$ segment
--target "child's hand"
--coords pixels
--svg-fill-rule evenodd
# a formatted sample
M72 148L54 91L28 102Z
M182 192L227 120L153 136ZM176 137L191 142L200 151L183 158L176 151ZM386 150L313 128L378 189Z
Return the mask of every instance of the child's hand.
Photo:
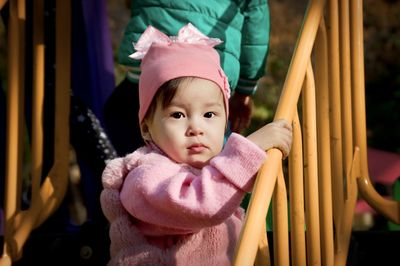
M277 120L277 121L269 123L258 130L249 135L247 138L251 141L258 145L261 149L266 150L273 148L278 148L283 154L283 158L287 157L290 151L292 142L292 126L285 120Z

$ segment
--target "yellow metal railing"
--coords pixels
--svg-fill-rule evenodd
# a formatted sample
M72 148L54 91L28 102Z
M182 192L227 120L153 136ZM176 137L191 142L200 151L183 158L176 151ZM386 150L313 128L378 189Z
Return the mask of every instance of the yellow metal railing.
M71 42L70 1L56 0L56 67L54 139L54 154L53 165L47 174L42 172L43 160L43 128L44 72L45 53L44 36L44 0L35 0L33 4L33 56L32 113L32 132L30 153L32 167L31 171L32 195L30 207L26 210L21 210L20 205L22 177L22 156L25 151L22 142L24 134L24 86L24 71L25 17L25 0L9 0L8 44L7 131L5 199L5 240L0 261L0 265L10 265L21 257L23 246L33 229L37 227L47 219L59 205L63 199L67 188L69 141L69 118ZM0 7L4 6L5 1L0 1ZM44 181L41 176L45 176Z
M266 265L271 264L268 251L268 242L264 225L268 208L271 202L273 213L273 245L275 265L346 265L353 218L358 192L376 210L395 223L400 223L400 203L384 198L377 193L372 185L368 174L364 82L363 28L363 11L362 0L338 1L311 0L309 4L276 112L275 119L285 119L293 122L293 143L289 161L289 177L288 194L282 171L281 153L276 149L268 151L268 158L258 174L248 208L245 221L235 255L233 265ZM301 107L301 123L297 110ZM291 223L288 231L288 216ZM290 215L286 213L290 204Z

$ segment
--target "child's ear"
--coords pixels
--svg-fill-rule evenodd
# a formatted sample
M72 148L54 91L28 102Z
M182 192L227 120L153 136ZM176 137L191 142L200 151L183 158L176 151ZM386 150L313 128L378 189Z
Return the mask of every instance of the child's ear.
M144 122L141 122L140 127L142 137L145 142L148 142L152 140L148 125L147 125L146 121L142 121Z

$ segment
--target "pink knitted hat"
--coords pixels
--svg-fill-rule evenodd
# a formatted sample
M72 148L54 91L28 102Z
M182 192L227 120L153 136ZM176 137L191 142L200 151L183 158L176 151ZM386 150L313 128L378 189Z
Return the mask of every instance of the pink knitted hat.
M193 25L189 23L179 30L178 36L169 37L151 26L148 27L134 46L137 52L129 56L134 59L142 59L141 68L141 73L139 81L139 98L140 102L139 117L139 121L142 122L155 94L161 85L170 80L181 77L197 77L207 79L216 83L220 88L223 94L227 117L228 115L228 101L230 94L229 84L225 75L220 65L220 61L218 53L213 47L221 42L219 39L209 38L196 29Z

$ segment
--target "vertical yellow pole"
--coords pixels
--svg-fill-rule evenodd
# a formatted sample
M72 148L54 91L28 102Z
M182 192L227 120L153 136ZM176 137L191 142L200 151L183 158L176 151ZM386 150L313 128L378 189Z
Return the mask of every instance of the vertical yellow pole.
M290 236L291 238L291 253L292 265L302 266L306 266L305 229L304 206L303 161L302 136L298 114L296 111L293 121L293 137L292 148L289 157L289 188L290 210L291 232Z
M311 62L309 62L302 96L303 120L303 132L304 154L305 193L306 215L306 224L307 228L306 232L308 265L320 265L321 263L320 226L319 221L319 207L318 178L317 155L316 117L315 100L315 91L314 76L312 70Z
M345 193L348 186L349 179L347 175L350 171L353 154L352 127L351 87L351 75L350 52L350 24L349 4L348 0L341 0L339 5L340 9L340 30L341 34L340 45L341 78L341 86L342 128L343 140L342 144L343 154L343 171L342 175L344 178L345 184Z
M361 175L369 178L368 169L367 144L366 127L366 115L365 102L364 59L363 31L364 27L363 22L363 0L351 0L351 39L352 61L353 91L353 112L356 117L354 117L354 138L355 146L360 147Z
M282 165L279 166L279 172L273 196L273 226L274 236L273 240L274 244L274 265L285 265L290 266L289 251L288 216L287 194L285 182L282 170Z
M331 162L330 153L329 107L328 68L327 34L324 19L322 19L321 22L315 45L316 71L316 101L317 115L318 161L319 190L320 208L321 241L322 263L324 265L333 265L334 261L334 242L332 206Z
M329 65L328 69L329 73L329 90L330 118L331 152L332 175L333 191L333 214L335 227L338 227L344 203L343 179L342 144L341 122L340 81L340 68L339 55L340 51L339 46L339 21L338 0L329 0L328 13L328 59Z
M32 128L32 194L32 200L38 200L39 198L41 177L42 173L43 157L43 113L44 91L44 78L45 62L44 58L45 54L44 37L44 0L35 0L33 6L33 69L33 79Z
M23 137L23 119L24 105L23 88L24 84L23 80L24 74L24 43L25 3L20 0L10 0L9 6L10 10L8 36L8 73L7 106L7 142L6 151L7 155L6 168L5 201L5 243L3 253L4 260L14 260L19 256L13 239L15 218L19 210L20 204L19 196L20 194L22 174L21 169L22 169Z

